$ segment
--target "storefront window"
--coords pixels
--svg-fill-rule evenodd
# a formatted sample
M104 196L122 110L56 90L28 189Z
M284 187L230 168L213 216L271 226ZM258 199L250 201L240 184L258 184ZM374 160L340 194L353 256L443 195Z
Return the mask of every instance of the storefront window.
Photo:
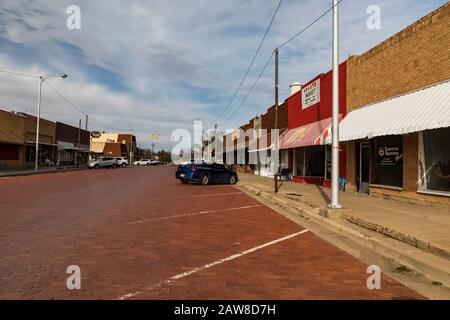
M325 173L325 146L312 146L305 148L305 172L306 176L311 176L324 177Z
M304 167L304 148L297 148L296 151L296 173L294 173L298 176L304 176L304 171L303 173Z
M388 186L402 187L403 183L403 136L386 136L386 137L375 138L375 157L376 175L375 180L377 184Z
M74 151L66 150L61 150L60 153L60 161L73 161L74 159Z
M26 162L34 162L35 160L35 147L33 146L26 146Z
M297 169L296 175L300 176L319 177L324 177L325 171L325 146L312 146L310 147L298 148L297 150L296 161Z
M429 130L423 132L423 152L426 168L425 189L432 190L450 192L450 128L445 128L443 129Z

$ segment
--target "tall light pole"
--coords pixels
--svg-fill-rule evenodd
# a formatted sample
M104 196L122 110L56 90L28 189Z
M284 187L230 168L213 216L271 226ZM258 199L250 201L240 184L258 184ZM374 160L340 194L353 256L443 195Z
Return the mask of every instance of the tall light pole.
M42 86L43 82L52 77L59 77L63 78L63 79L68 77L67 74L57 74L59 75L54 75L43 77L45 76L39 76L39 85L38 106L37 114L36 135L35 156L35 172L39 171L38 170L39 149L39 138L40 118L41 98L42 90Z
M333 0L332 23L333 26L332 31L333 38L332 43L332 96L332 155L331 199L330 208L335 209L341 208L338 197L339 193L338 183L339 175L339 118L339 50L338 27L338 0Z
M275 50L275 122L274 129L278 129L278 111L279 105L278 107L279 101L278 93L279 85L279 65L278 67L279 59L279 51L277 47ZM274 176L274 187L275 193L278 193L278 172L279 168L277 167L273 169L275 169ZM277 146L277 150L273 150L276 152L279 152ZM279 144L275 144L276 146ZM273 140L272 143L274 143Z

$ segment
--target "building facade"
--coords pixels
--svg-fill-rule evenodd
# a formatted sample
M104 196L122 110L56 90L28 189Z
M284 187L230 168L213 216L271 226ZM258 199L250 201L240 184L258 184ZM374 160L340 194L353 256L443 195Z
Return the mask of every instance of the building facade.
M40 118L39 125L39 134L38 165L43 166L49 164L55 164L56 152L56 141L55 137L56 133L56 126L55 122ZM25 116L25 152L24 167L32 168L35 165L36 149L35 150L37 123L37 117L23 113L18 114Z
M347 105L349 117L343 121L340 135L346 140L347 158L346 172L349 191L367 193L380 196L394 196L450 203L450 152L448 141L450 141L450 121L448 97L450 97L450 88L448 82L450 78L450 2L404 29L363 54L349 57L347 65ZM365 121L370 120L365 126L365 132L355 135L356 127ZM379 127L384 128L384 132L379 132ZM390 117L382 117L388 113Z
M25 156L25 116L11 112L0 110L0 170L11 169L18 169L23 168Z
M319 75L309 81L304 85L294 89L286 100L288 112L288 130L280 137L280 149L288 151L288 166L296 182L317 184L330 187L331 171L331 148L328 138L331 134L332 92L332 71ZM347 62L342 62L339 67L339 111L341 120L346 113L346 86ZM340 153L340 170L339 175L344 178L346 174L346 167L345 163L346 157L343 148Z
M60 166L73 165L82 165L87 163L89 155L90 132L85 130L62 123L58 122L56 124L56 138L57 146L56 165Z
M129 163L132 163L135 157L136 152L137 148L136 136L131 134L111 133L99 133L99 135L95 137L91 137L90 141L91 157L95 158L100 156L115 157L127 157Z

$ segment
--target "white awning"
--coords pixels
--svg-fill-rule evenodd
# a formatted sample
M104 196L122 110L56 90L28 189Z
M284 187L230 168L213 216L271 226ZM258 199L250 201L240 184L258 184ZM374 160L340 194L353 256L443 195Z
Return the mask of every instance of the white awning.
M450 127L450 79L448 81L418 90L410 93L385 100L359 108L350 112L342 121L339 127L339 141L346 141L370 138L387 135L398 135L438 128Z

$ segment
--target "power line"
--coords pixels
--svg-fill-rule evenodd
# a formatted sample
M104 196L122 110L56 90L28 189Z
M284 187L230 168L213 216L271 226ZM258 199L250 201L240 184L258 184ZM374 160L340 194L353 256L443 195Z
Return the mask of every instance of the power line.
M214 121L216 121L222 117L232 104L237 95L241 88L250 71L263 44L274 21L275 18L282 4L283 0L280 0L277 7L276 8L268 26L267 27L263 37L260 42L258 47L252 59L250 64L247 69L243 77L240 82L240 83L226 107Z
M285 46L293 40L299 36L327 14L328 13L336 6L340 4L343 0L339 0L336 4L332 6L324 12L319 16L312 22L305 27L301 29L291 37L276 48L280 49ZM238 107L227 120L221 123L221 125L225 124L226 123L233 118L233 117L242 106L247 99L250 94L263 74L274 54L274 52L272 52L272 54L269 58L269 59L264 66L261 72L249 90L247 94L241 102Z
M335 6L339 5L343 0L339 0L336 4L331 7L319 16L312 22L308 25L300 30L290 38L283 43L279 46L278 45L278 49L280 49L296 38L308 29L332 10L333 10Z
M247 99L251 93L262 76L267 67L272 59L272 58L274 54L273 51L271 55L265 64L263 68L258 76L253 83L248 92L241 102L231 115L223 122L220 124L222 125L226 123L233 118L233 117L240 109Z
M65 101L71 106L79 112L84 115L89 115L77 106L62 94L51 85L47 82L45 82L47 86L51 89ZM96 122L106 128L114 131L116 129L109 126L97 120L91 116L88 118L92 121Z
M11 71L2 69L0 69L0 72L7 73L7 74L11 74L19 76L34 78L39 78L39 76L35 75L28 74L16 72Z

